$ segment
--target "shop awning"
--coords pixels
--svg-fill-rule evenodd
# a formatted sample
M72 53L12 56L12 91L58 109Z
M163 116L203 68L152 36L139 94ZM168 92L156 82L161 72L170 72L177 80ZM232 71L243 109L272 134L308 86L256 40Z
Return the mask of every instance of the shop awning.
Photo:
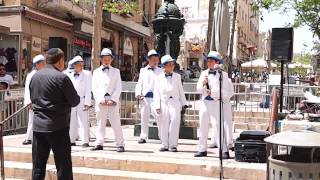
M19 6L13 6L7 7L7 6L5 7L0 7L0 22L2 27L0 27L0 31L3 33L18 33L22 32L22 27L20 9L22 8Z
M104 13L103 18L103 20L105 24L108 28L115 29L122 29L132 33L140 36L144 36L151 37L151 30L148 28L142 25L131 20L129 20L119 15L114 14L110 13Z
M10 28L5 26L1 26L0 24L0 33L9 34L10 32Z
M39 22L44 23L49 25L54 26L61 29L72 30L73 24L63 20L58 19L48 15L35 10L30 9L26 9L25 12L25 17Z

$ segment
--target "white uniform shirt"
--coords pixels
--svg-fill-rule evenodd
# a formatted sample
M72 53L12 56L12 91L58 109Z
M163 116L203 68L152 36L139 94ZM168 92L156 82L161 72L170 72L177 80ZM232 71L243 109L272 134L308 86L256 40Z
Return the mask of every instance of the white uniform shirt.
M92 77L91 72L83 69L81 73L79 73L79 76L75 76L75 71L66 74L68 75L68 76L71 80L77 92L81 99L84 98L84 105L86 105L90 106L91 104L91 93Z
M149 92L154 92L154 85L156 76L157 76L162 73L162 69L157 67L156 66L153 70L149 69L150 67L149 65L145 67L140 69L139 79L136 85L135 90L135 95L136 97L140 95L140 96L144 96Z
M112 67L108 70L103 71L103 66L100 66L100 67L95 70L94 70L92 78L92 89L93 95L95 99L96 105L97 105L104 101L106 93L110 94L110 99L118 104L119 102L120 97L121 93L121 78L119 69Z
M181 106L187 105L187 103L186 98L184 93L180 75L176 73L172 73L172 77L166 77L164 72L163 72L155 78L155 91L154 95L155 109L160 109L161 105L161 101L164 102L168 101L171 97L175 100L179 100Z
M33 70L29 73L27 75L25 83L24 99L24 105L28 105L31 104L30 94L30 90L29 86L32 78L35 73L36 75L37 70L33 69L35 70Z
M216 74L209 74L209 70L208 69L204 71L201 74L197 84L197 91L201 93L202 95L202 100L203 100L208 96L207 91L207 87L202 85L206 75L208 77L209 87L211 91L211 96L215 101L219 100L220 95L219 80L220 75L216 70ZM234 88L232 82L230 78L228 78L228 74L226 72L222 71L223 80L222 91L222 99L225 101L229 101L230 99L234 94Z

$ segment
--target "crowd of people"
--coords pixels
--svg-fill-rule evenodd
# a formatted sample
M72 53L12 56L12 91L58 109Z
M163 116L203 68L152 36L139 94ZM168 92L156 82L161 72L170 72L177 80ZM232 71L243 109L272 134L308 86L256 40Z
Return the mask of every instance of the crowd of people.
M91 91L95 102L95 109L97 122L95 146L90 150L95 151L103 150L107 118L114 132L117 152L125 152L125 142L121 126L119 111L121 88L121 78L119 69L110 66L114 58L111 49L104 48L100 53L101 61L101 66L92 72L83 69L83 60L81 56L74 57L68 64L68 68L64 71L64 54L60 49L54 48L47 51L46 56L40 55L33 58L33 71L28 74L25 89L25 105L30 105L29 121L27 135L23 145L32 144L33 170L32 179L45 179L45 169L50 150L54 153L58 179L72 179L71 146L76 146L76 139L81 139L83 149L89 147L89 109L91 105ZM165 151L178 152L178 146L181 111L188 107L180 75L174 72L175 60L169 55L160 56L154 49L148 52L148 65L140 70L139 79L135 91L135 96L140 103L141 119L141 132L138 144L147 143L149 118L152 113L156 118L161 146L158 151ZM197 83L197 91L202 94L200 112L200 128L199 151L193 156L198 157L207 156L207 144L209 125L210 121L215 128L210 136L212 140L211 145L220 147L219 138L223 134L221 148L223 149L222 158L229 159L228 145L232 143L231 121L232 117L230 99L233 95L233 85L226 72L221 69L219 65L223 63L223 57L217 52L213 51L208 54L206 59L209 69L203 70ZM223 103L223 130L220 134L220 102ZM220 89L220 79L223 83Z

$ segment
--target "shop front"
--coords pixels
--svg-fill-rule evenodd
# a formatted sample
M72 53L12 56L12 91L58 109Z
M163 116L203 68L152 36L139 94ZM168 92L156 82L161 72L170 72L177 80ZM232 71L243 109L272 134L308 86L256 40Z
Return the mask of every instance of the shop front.
M74 36L72 45L73 47L72 57L79 55L83 58L85 62L84 67L87 70L92 70L92 60L91 62L92 56L92 38L93 26L91 22L85 21L81 21L77 20L79 21L74 21ZM106 48L108 48L114 51L114 47L112 31L103 28L101 32L102 34L101 45L101 49Z

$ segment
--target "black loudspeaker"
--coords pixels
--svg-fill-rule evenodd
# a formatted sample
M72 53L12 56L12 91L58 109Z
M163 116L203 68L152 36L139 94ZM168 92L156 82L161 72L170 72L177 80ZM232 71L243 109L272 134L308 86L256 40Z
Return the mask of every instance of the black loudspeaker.
M272 31L271 51L271 60L274 60L286 62L291 62L293 55L293 28L273 28Z
M68 57L68 48L67 48L68 46L67 39L62 37L49 37L49 49L52 48L60 48L64 53L65 59L69 58Z

